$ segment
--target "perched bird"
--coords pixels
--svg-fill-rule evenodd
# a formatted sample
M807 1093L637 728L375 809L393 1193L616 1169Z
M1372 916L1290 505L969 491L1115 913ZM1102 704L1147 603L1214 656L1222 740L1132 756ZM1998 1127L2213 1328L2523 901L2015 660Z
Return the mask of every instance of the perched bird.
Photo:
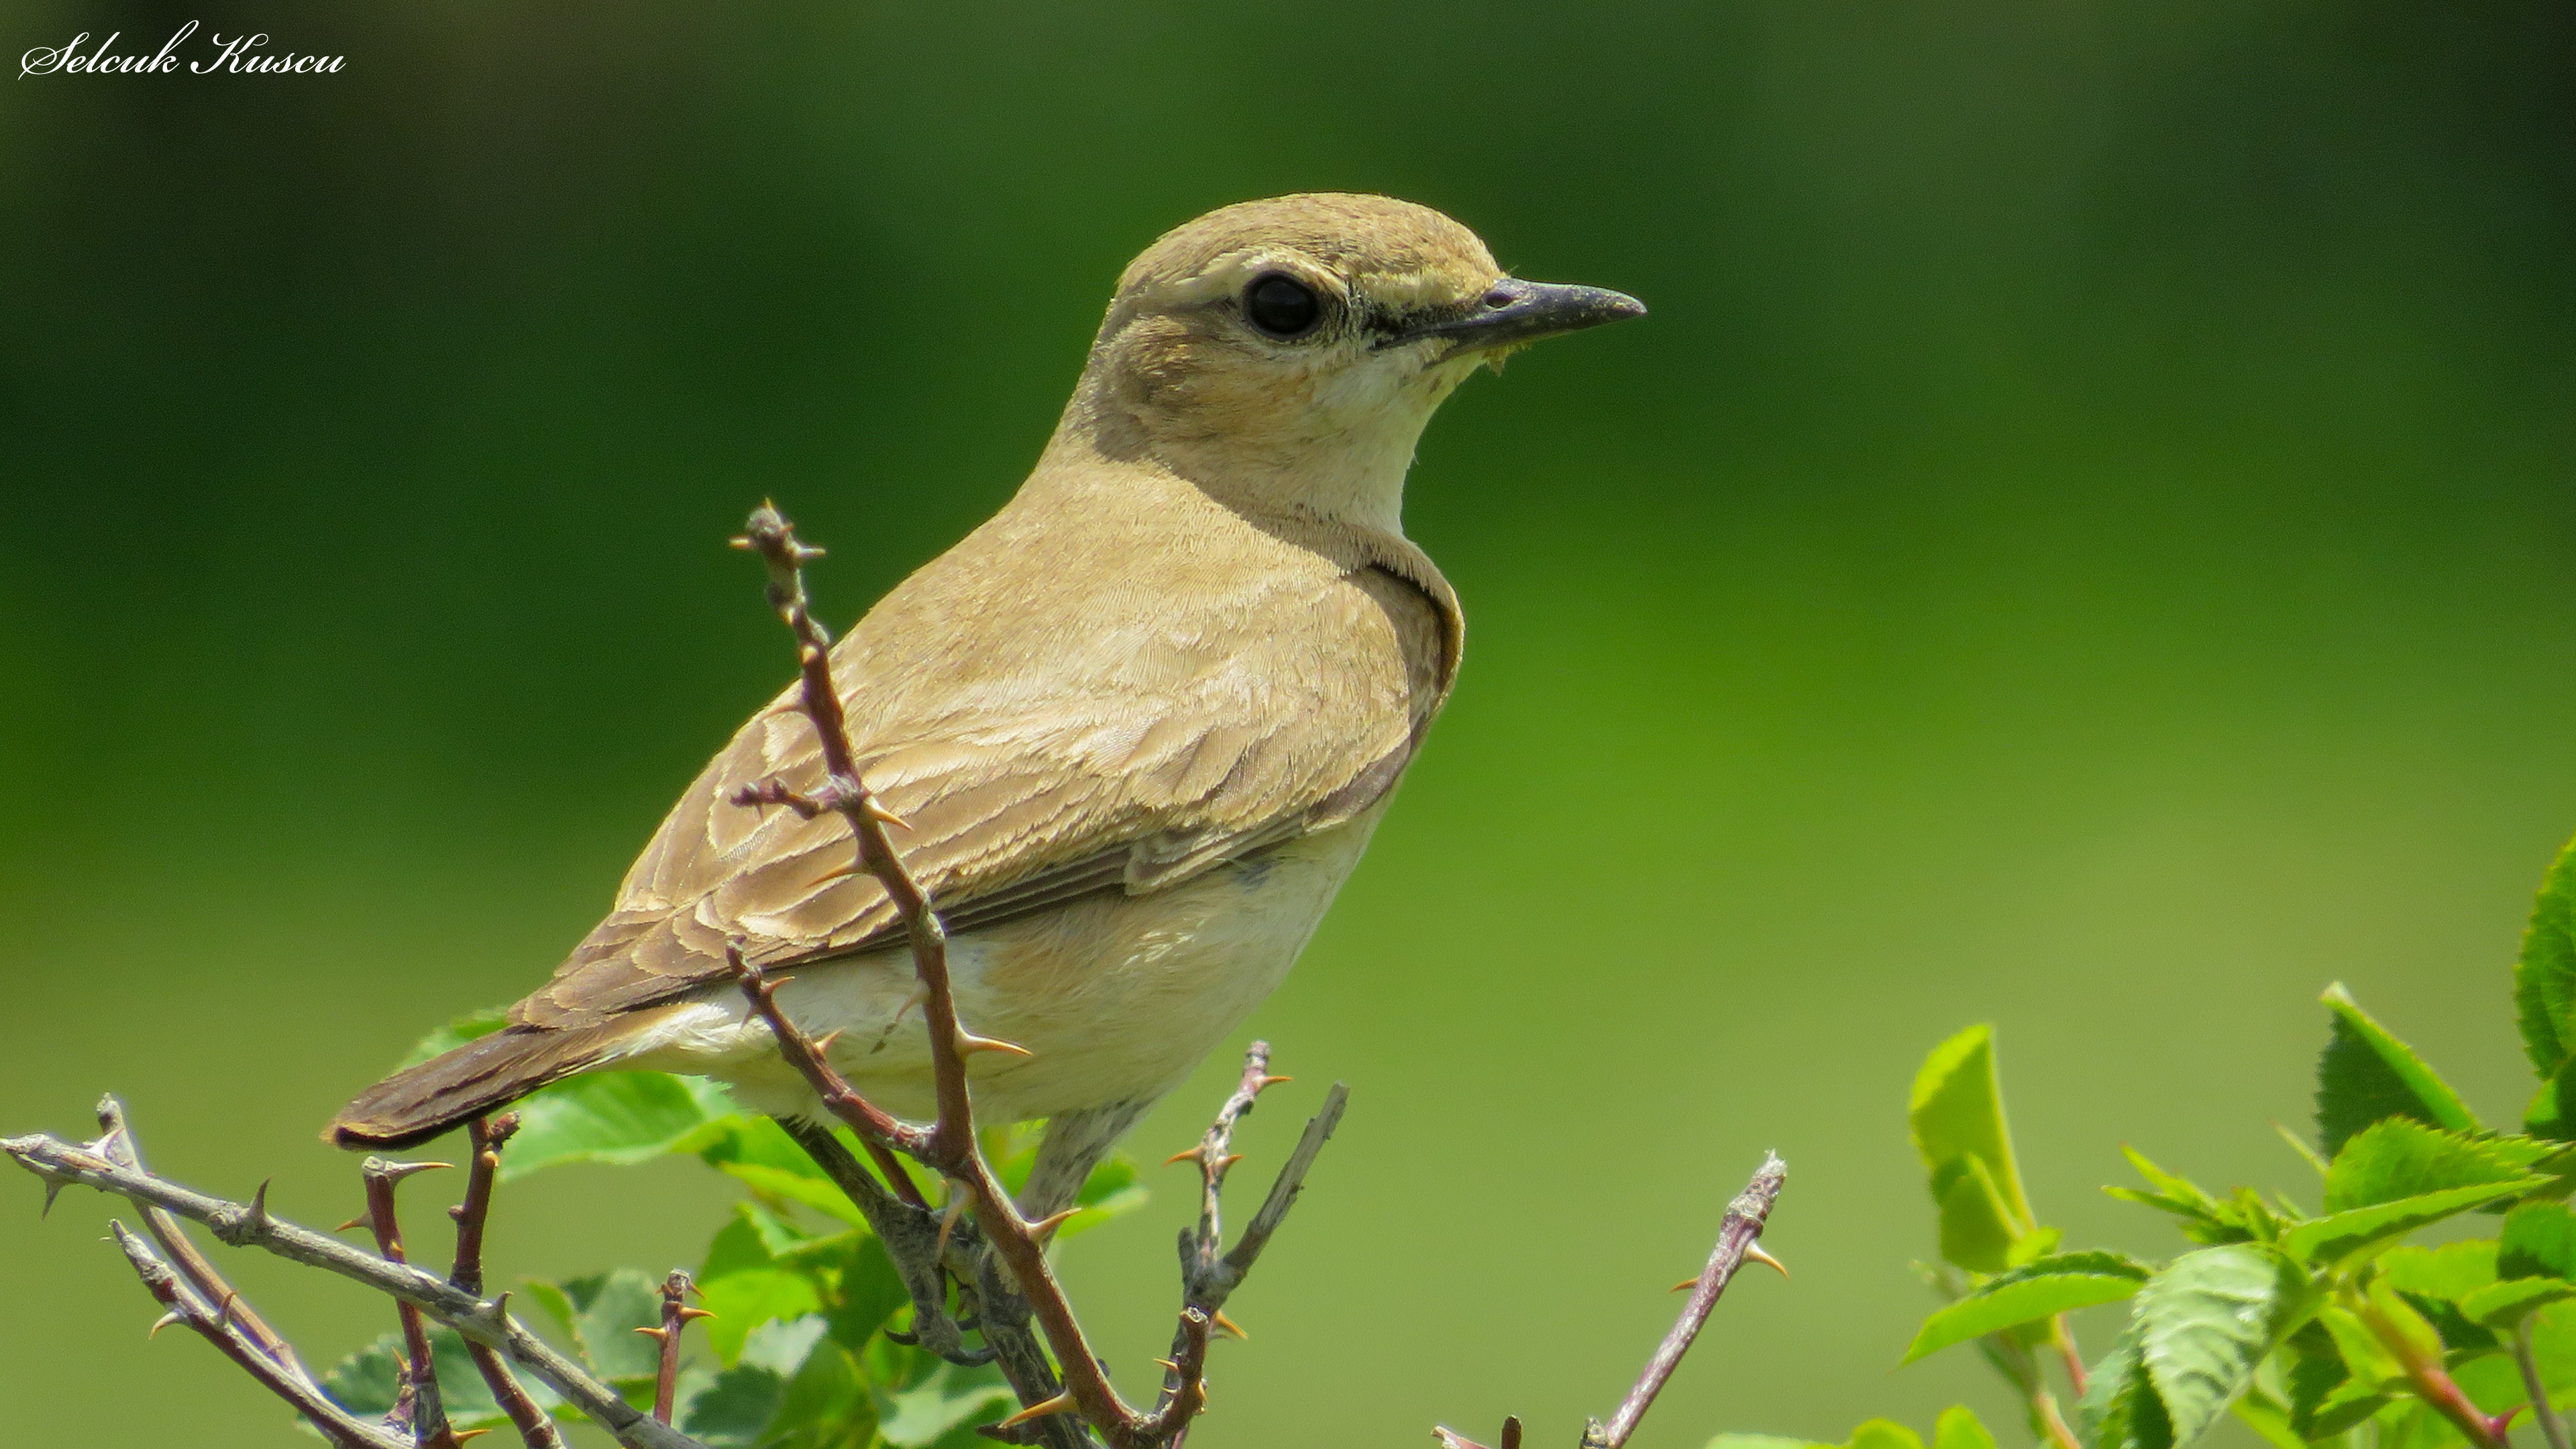
M1437 405L1471 372L1536 339L1644 313L1619 292L1511 279L1467 228L1423 206L1370 195L1308 194L1230 205L1163 235L1126 269L1059 426L1024 486L1000 513L898 586L831 653L864 781L908 826L894 840L944 917L961 1020L1031 1055L976 1054L971 1082L986 1121L1051 1120L1024 1201L1041 1213L1069 1201L1092 1166L1153 1101L1184 1078L1280 982L1357 860L1453 684L1463 624L1451 586L1400 528L1401 493L1418 437ZM325 1133L342 1147L403 1148L583 1070L648 1068L720 1078L751 1108L795 1119L821 1112L728 975L726 942L787 981L778 1000L862 1092L894 1114L925 1119L935 1110L928 1043L905 933L875 878L843 871L853 852L845 821L731 803L740 787L771 776L808 791L821 780L818 744L791 688L750 720L683 794L625 879L613 910L500 1030L376 1084L347 1106Z

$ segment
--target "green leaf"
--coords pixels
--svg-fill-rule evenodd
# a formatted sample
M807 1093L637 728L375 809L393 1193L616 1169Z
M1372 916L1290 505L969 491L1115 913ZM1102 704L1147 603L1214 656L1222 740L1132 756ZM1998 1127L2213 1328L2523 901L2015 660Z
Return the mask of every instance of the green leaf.
M2437 1247L2405 1246L2389 1251L2378 1259L2378 1273L2400 1291L2457 1302L2496 1281L2498 1242L2493 1239L2471 1239L2444 1244Z
M771 1442L804 1445L867 1444L874 1420L873 1405L863 1378L846 1350L827 1338L816 1345L788 1381L770 1425Z
M841 1270L826 1312L833 1338L852 1349L863 1346L899 1310L910 1305L910 1294L880 1242L871 1239L853 1247Z
M2004 1252L1984 1251L1999 1228L2006 1245L2036 1228L2036 1219L2019 1178L2003 1109L1989 1026L1968 1028L1934 1049L1917 1075L1908 1105L1911 1135L1942 1207L1945 1245L1955 1237L1989 1267L1953 1258L1972 1271L2000 1271ZM1954 1209L1992 1220L1962 1224L1954 1235L1950 1220ZM1973 1174L1983 1176L1982 1188L1962 1188L1961 1180Z
M2150 1276L2148 1268L2114 1252L2087 1252L2043 1258L1979 1285L1974 1291L1929 1317L1901 1360L1907 1365L1941 1349L2024 1323L2078 1308L2126 1299Z
M635 1333L638 1328L660 1326L661 1311L658 1281L636 1270L623 1269L555 1283L534 1280L529 1286L542 1303L565 1323L579 1352L600 1378L611 1380L652 1378L658 1375L659 1349L655 1341Z
M2554 1278L2576 1282L2576 1212L2560 1202L2532 1202L2518 1205L2506 1215L2497 1246L2497 1275L2502 1278Z
M1994 1437L1973 1411L1963 1405L1955 1405L1943 1411L1936 1422L1933 1449L1998 1449Z
M762 1443L784 1397L786 1380L775 1370L760 1366L742 1365L719 1372L709 1386L689 1401L681 1417L681 1429L716 1449L754 1449Z
M2515 970L2515 991L2520 1029L2536 1073L2545 1079L2557 1076L2576 1046L2576 842L2571 842L2549 869L2537 897Z
M1018 1401L993 1368L965 1369L944 1362L922 1383L901 1392L881 1396L876 1430L897 1449L926 1449L953 1429L988 1415L997 1419L1018 1408Z
M402 1355L401 1335L391 1332L336 1364L322 1379L322 1386L335 1403L361 1416L382 1416L392 1410L399 1396ZM429 1329L431 1355L447 1416L458 1429L494 1428L507 1422L468 1353L465 1341L452 1330L435 1326ZM524 1384L534 1403L550 1411L561 1402L558 1396L541 1381Z
M2378 1121L2393 1117L2406 1117L2433 1127L2459 1133L2477 1133L2483 1126L2457 1094L2416 1053L2361 1010L2341 983L2334 983L2320 998L2333 1010L2330 1038L2319 1063L2315 1110L2324 1152L2330 1157L2339 1152L2349 1138Z
M2510 1184L2518 1192L2541 1184L2527 1169L2558 1151L2556 1145L2523 1138L2470 1138L2434 1129L2401 1117L2382 1121L2353 1136L2334 1159L2325 1182L2324 1207L2329 1214L2465 1187Z
M763 1198L805 1204L851 1225L866 1226L864 1215L837 1185L817 1175L800 1174L756 1163L730 1162L720 1165L720 1170L740 1181Z
M1742 1433L1722 1433L1709 1440L1704 1449L1842 1449L1838 1446L1793 1437Z
M2491 1329L2513 1331L2530 1314L2559 1302L2576 1299L2576 1284L2553 1278L2530 1278L2507 1279L2475 1292L2460 1302L2457 1310L2473 1322Z
M2142 1366L2164 1408L2174 1443L2188 1445L2213 1425L2250 1382L2262 1359L2310 1312L2313 1294L2307 1274L2280 1254L2256 1245L2240 1244L2203 1249L2176 1259L2138 1290L2133 1311Z
M1843 1449L1925 1449L1922 1439L1914 1430L1892 1420L1877 1418L1858 1424Z
M703 1306L717 1315L706 1323L709 1344L720 1362L729 1366L739 1360L751 1332L769 1322L819 1313L823 1306L822 1293L812 1277L778 1268L740 1270L699 1283Z
M2090 1372L2087 1391L2077 1405L2075 1428L2087 1449L2175 1449L2176 1442L2166 1410L2143 1365L2140 1326L2134 1321Z
M2279 1246L2298 1260L2332 1269L2347 1268L2397 1244L2401 1238L2425 1226L2529 1189L2544 1179L2518 1176L2495 1183L2454 1188L2341 1211L2296 1225L2282 1235Z
M501 1176L505 1182L548 1167L577 1162L629 1165L676 1152L693 1152L729 1130L739 1114L721 1087L707 1079L654 1072L603 1072L573 1077L532 1094L517 1106L522 1127L504 1149Z
M2117 1199L2138 1203L2176 1216L2185 1237L2200 1244L2213 1245L2266 1239L2277 1232L2276 1216L2250 1195L2242 1192L2233 1200L2221 1201L2187 1179L2168 1172L2126 1145L2122 1152L2154 1191L2106 1187L2105 1193ZM2256 1216L2248 1216L2249 1201Z
M1932 1181L1938 1209L1940 1252L1945 1260L1974 1272L1999 1273L2011 1268L2013 1249L2023 1232L1991 1176L1986 1163L1973 1155L1953 1159Z
M2337 1346L2338 1338L2324 1321L2313 1321L2293 1334L2281 1349L2292 1430L2306 1440L2324 1439L2366 1419L2388 1401L2366 1383L2356 1384ZM2347 1314L2341 1315L2351 1331L2367 1337L2367 1331ZM2327 1308L2320 1311L2320 1320L2342 1310Z

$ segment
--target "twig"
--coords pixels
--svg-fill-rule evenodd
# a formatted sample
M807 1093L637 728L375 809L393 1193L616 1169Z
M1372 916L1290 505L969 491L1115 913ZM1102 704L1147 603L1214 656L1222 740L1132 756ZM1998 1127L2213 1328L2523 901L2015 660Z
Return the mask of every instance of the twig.
M409 1424L414 1441L424 1449L457 1449L447 1421L427 1334L419 1307L397 1299L396 1308L406 1354L395 1418ZM362 1164L369 1222L380 1253L389 1263L408 1263L401 1236L396 1205L396 1190L403 1179L426 1171L444 1169L450 1164L434 1162L399 1163L371 1156Z
M309 1382L311 1377L290 1343L247 1306L168 1213L139 1202L136 1206L146 1228L185 1284L205 1302L230 1305L230 1320L270 1360ZM97 1103L96 1114L103 1136L93 1145L102 1155L138 1173L146 1170L121 1099L107 1093ZM48 1206L61 1185L48 1182Z
M2514 1341L2514 1356L2524 1382L2535 1419L2551 1449L2571 1449L2569 1434L2565 1422L2551 1402L2534 1351L2535 1316L2526 1316L2519 1327Z
M706 1449L701 1443L637 1411L507 1313L507 1293L487 1302L413 1266L394 1263L269 1214L261 1197L248 1205L214 1197L123 1166L95 1151L42 1134L0 1139L0 1149L47 1183L75 1183L169 1211L210 1228L219 1240L233 1247L257 1247L281 1257L332 1272L415 1305L466 1338L491 1346L510 1362L548 1383L629 1449Z
M451 1285L479 1298L483 1288L483 1243L503 1146L517 1131L520 1119L514 1112L474 1119L468 1126L472 1154L465 1200L449 1210L457 1225L456 1254L449 1281ZM490 1346L469 1338L464 1340L467 1353L498 1405L518 1433L526 1449L566 1449L564 1437L549 1415L533 1401L506 1363Z
M710 1311L685 1305L685 1297L696 1289L687 1271L674 1268L661 1289L662 1311L661 1326L637 1328L636 1333L656 1338L660 1348L653 1417L662 1424L669 1424L675 1407L681 1343L686 1324L692 1320L716 1316Z
M230 1295L216 1304L208 1304L138 1235L111 1219L111 1232L150 1294L168 1311L153 1329L175 1322L189 1327L314 1423L324 1436L345 1449L414 1449L408 1438L355 1418L326 1397L302 1372L272 1357L247 1328L238 1298Z
M1704 1325L1741 1263L1750 1255L1785 1182L1787 1168L1776 1154L1768 1154L1745 1188L1728 1205L1714 1249L1680 1318L1655 1350L1641 1376L1605 1427L1596 1424L1588 1428L1583 1439L1584 1449L1618 1449L1626 1443Z
M1116 1449L1170 1449L1204 1404L1203 1365L1214 1312L1189 1302L1182 1311L1171 1379L1152 1414L1126 1404L1099 1365L1045 1256L1044 1237L1054 1224L1033 1225L1023 1219L978 1149L965 1058L978 1051L1022 1052L1021 1047L971 1034L960 1023L947 962L945 929L926 892L895 851L886 827L903 822L872 797L860 775L830 660L831 635L812 617L801 568L823 552L802 542L774 505L754 511L735 547L760 554L769 570L768 600L798 639L802 708L816 731L824 772L821 788L807 795L774 778L747 786L733 797L741 805L785 805L809 819L827 812L841 815L850 826L860 867L879 882L906 929L923 993L937 1101L937 1120L926 1130L901 1123L863 1099L776 1004L776 984L729 946L730 963L747 998L777 1039L780 1050L831 1110L878 1153L904 1152L945 1177L964 1198L984 1239L1003 1262L1054 1352L1066 1389L1025 1407L996 1429L1076 1410ZM1219 1263L1236 1281L1276 1228L1344 1098L1338 1089L1281 1178L1244 1241Z

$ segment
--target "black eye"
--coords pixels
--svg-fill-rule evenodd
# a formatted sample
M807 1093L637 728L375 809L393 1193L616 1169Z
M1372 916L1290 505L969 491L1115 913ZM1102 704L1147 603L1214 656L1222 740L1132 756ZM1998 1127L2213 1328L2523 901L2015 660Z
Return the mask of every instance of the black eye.
M1322 302L1311 288L1284 273L1269 273L1255 279L1245 290L1244 303L1247 317L1263 331L1278 338L1293 338L1311 331L1322 317Z

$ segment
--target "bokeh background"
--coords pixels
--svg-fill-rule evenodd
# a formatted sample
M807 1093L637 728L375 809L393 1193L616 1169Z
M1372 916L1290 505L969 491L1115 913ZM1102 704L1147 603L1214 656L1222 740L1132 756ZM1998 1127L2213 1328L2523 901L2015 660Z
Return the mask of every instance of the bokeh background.
M186 20L348 60L329 78L12 77L0 102L0 1130L81 1130L100 1090L127 1093L159 1167L323 1224L356 1207L354 1167L313 1138L326 1114L433 1022L522 993L586 929L668 799L787 667L729 529L772 494L834 551L818 589L842 621L1003 501L1048 433L1117 268L1162 229L1222 202L1296 189L1381 189L1451 210L1522 274L1630 289L1651 320L1549 345L1455 399L1424 442L1407 518L1462 590L1473 624L1464 683L1367 864L1258 1029L1302 1082L1247 1131L1257 1163L1276 1158L1324 1081L1353 1083L1353 1114L1241 1313L1193 1449L1418 1442L1435 1419L1484 1431L1515 1410L1551 1445L1617 1400L1762 1148L1795 1170L1770 1241L1798 1276L1744 1282L1638 1441L1666 1449L1730 1428L1837 1438L1863 1415L2003 1404L1964 1352L1896 1373L1932 1235L1901 1112L1921 1052L1964 1023L1995 1021L2034 1195L2076 1242L2169 1252L2162 1224L2100 1197L2125 1139L2214 1182L2306 1186L2266 1119L2303 1120L2323 984L2339 977L2501 1119L2529 1090L2509 1026L2508 971L2530 892L2576 809L2576 13L2559 4L1735 0L1581 6L498 3L9 4L5 53L118 29L145 51ZM291 1444L280 1410L195 1341L142 1336L152 1310L99 1237L103 1202L0 1181L0 1438L21 1445ZM541 1176L505 1202L498 1270L558 1274L692 1258L727 1196L712 1174L678 1163ZM1067 1246L1067 1268L1110 1356L1140 1365L1167 1331L1180 1168L1150 1213ZM389 1326L373 1299L254 1263L240 1277L323 1360ZM1223 1090L1223 1062L1146 1124L1140 1156L1182 1146Z

